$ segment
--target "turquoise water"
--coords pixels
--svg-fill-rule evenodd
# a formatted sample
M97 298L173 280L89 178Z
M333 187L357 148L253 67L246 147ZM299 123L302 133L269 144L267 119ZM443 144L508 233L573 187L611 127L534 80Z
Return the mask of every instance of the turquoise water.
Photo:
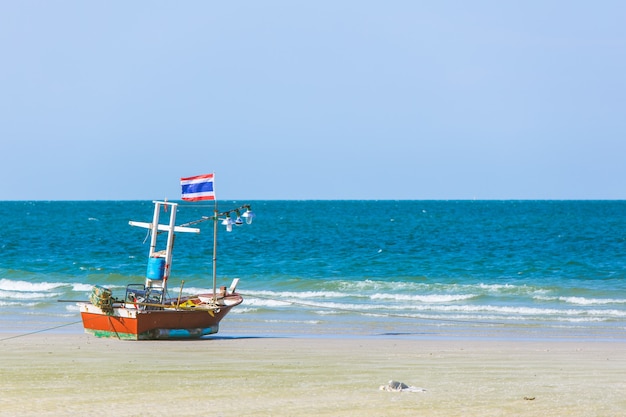
M626 340L626 201L243 201L219 203L222 211L250 202L256 214L253 224L235 228L230 234L220 227L218 237L218 285L229 285L232 278L240 278L238 289L244 296L245 302L231 312L221 324L220 336L304 335L341 335L399 337L482 337ZM82 332L77 305L59 300L86 300L93 285L104 285L121 297L127 283L142 283L146 271L148 247L145 229L129 227L128 220L151 221L153 207L150 201L1 202L0 333L24 333L43 330L54 332ZM201 223L201 234L177 234L169 292L176 295L184 279L183 294L212 288L212 222ZM180 203L177 224L212 215L212 204Z

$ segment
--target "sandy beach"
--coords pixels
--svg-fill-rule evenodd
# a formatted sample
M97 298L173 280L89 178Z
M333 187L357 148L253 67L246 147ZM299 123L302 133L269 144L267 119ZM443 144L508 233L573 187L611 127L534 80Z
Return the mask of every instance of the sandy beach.
M0 384L0 416L68 416L72 415L183 416L491 416L626 416L626 344L618 342L451 340L411 340L387 338L238 338L218 337L207 340L188 341L132 342L97 338L87 335L34 334L10 339L4 334L0 346L2 377ZM422 392L388 392L378 389L392 379L426 390Z

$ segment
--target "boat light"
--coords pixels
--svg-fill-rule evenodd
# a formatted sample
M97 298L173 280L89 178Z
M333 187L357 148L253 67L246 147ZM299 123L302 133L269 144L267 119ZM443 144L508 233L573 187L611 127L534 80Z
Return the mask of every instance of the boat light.
M230 217L226 217L222 222L222 225L225 225L226 227L227 232L231 232L232 230L233 221Z
M245 212L240 216L244 218L245 218L247 224L251 224L255 215L248 207Z

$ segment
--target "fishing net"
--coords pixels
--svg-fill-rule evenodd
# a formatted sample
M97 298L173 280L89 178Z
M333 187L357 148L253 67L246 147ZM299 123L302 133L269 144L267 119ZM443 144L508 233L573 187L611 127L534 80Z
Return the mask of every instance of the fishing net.
M110 313L113 311L112 302L112 293L110 289L95 285L92 291L89 298L91 303L95 306L99 308L106 313Z

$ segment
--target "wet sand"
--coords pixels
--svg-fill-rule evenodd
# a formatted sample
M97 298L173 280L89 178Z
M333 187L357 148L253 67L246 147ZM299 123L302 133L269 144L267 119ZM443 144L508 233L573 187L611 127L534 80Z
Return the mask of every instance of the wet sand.
M411 340L387 338L218 338L193 341L129 342L81 335L37 334L10 339L7 334L0 336L0 416L110 416L114 415L139 416L475 416L626 416L626 343L618 342L451 340ZM378 388L392 379L423 388L426 392L384 392Z

